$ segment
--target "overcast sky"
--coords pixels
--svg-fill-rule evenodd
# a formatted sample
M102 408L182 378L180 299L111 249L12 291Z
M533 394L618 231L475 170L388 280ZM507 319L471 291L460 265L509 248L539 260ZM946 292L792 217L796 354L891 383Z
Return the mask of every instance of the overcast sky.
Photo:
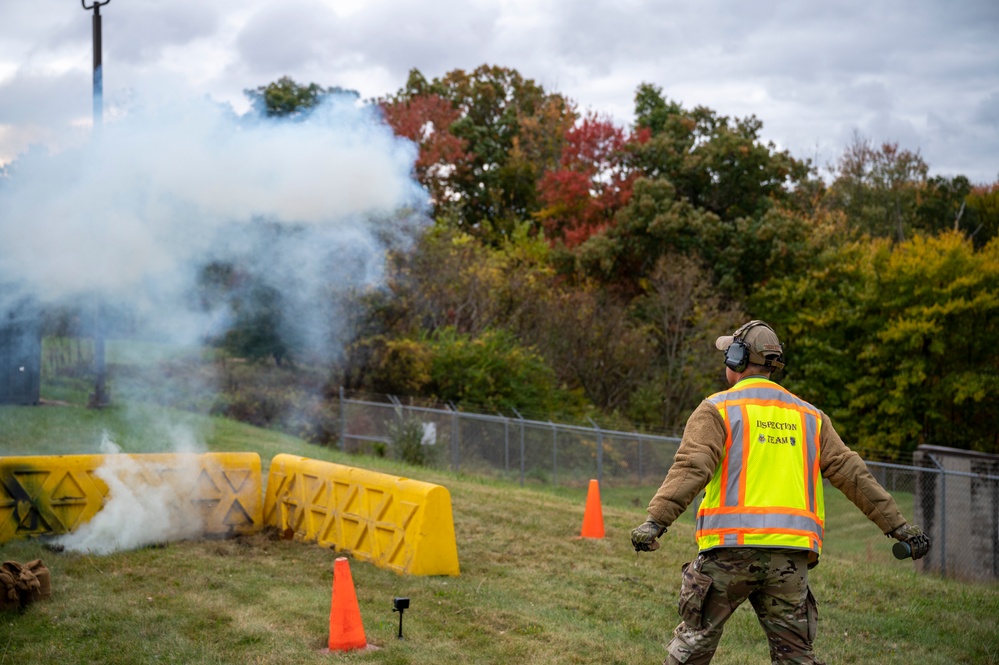
M232 104L241 113L247 106L242 91L288 75L299 81L354 88L365 98L388 95L401 88L411 68L418 68L428 78L486 63L516 68L521 74L627 126L632 120L634 90L643 82L652 82L686 107L704 105L726 116L758 116L766 139L822 166L836 160L855 132L876 142L891 141L921 153L934 175L966 175L977 183L999 179L999 1L987 0L949 2L760 0L753 2L705 0L443 0L422 3L393 0L114 0L102 9L106 109L126 108L149 89L183 90ZM91 13L74 0L0 0L0 163L8 162L33 144L55 148L88 133L91 116Z

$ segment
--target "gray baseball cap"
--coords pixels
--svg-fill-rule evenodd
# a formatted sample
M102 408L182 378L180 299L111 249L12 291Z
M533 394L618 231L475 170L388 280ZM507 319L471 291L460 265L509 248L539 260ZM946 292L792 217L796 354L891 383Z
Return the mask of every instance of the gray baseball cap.
M760 320L753 320L743 325L731 335L718 337L715 344L718 350L725 352L737 338L749 348L749 361L755 364L774 367L780 370L784 365L782 356L783 351L781 342L772 328L766 323Z

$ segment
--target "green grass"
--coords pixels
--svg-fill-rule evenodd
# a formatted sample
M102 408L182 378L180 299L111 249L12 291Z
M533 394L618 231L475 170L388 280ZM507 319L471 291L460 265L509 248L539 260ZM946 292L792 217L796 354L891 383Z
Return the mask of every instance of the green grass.
M459 578L406 577L354 560L351 567L367 637L379 650L341 655L321 653L327 638L334 553L314 545L274 539L265 534L223 541L185 542L105 556L53 553L36 540L0 545L2 560L43 559L53 573L53 597L21 613L0 614L0 665L68 663L429 663L659 663L675 622L681 564L695 555L692 521L687 514L664 538L660 552L638 555L631 548L627 532L641 520L654 487L608 489L602 494L606 539L578 540L586 489L521 489L515 485L408 467L389 460L349 457L278 434L235 423L149 408L90 410L74 407L0 408L0 454L94 453L105 430L129 453L165 449L181 424L202 437L211 451L258 451L265 466L279 451L340 462L443 484L451 493L462 574ZM999 663L999 586L949 581L916 573L912 564L893 560L889 541L836 491L827 492L828 531L822 563L810 576L820 610L817 656L829 663ZM769 663L766 640L748 606L731 619L714 663L748 665ZM405 640L397 641L398 615L391 611L394 595L412 598L404 619Z

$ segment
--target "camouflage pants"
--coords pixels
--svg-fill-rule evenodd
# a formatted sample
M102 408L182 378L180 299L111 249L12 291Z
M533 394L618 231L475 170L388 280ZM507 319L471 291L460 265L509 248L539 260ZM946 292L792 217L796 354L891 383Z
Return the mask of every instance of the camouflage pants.
M750 601L768 638L772 663L785 665L818 664L814 657L812 646L815 635L817 616L816 604L807 583L807 552L798 550L753 548L717 548L699 554L695 562L685 564L678 608L682 622L675 630L664 665L702 665L710 662L719 643L725 623L736 609L746 600Z

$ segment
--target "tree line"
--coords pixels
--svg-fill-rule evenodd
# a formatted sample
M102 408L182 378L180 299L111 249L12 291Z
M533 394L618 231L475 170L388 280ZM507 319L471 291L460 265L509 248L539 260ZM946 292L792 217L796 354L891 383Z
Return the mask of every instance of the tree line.
M391 251L386 287L356 296L353 336L344 355L329 368L329 386L450 402L465 408L561 417L592 416L644 429L677 431L703 396L724 387L721 359L711 342L751 318L767 319L785 340L787 368L775 378L828 412L848 442L866 453L899 458L923 443L999 453L999 347L999 183L973 183L963 176L934 176L918 151L855 136L823 180L814 164L762 140L760 119L727 117L703 106L688 108L647 82L636 88L633 122L625 128L507 67L483 66L430 79L414 68L400 91L365 103L379 106L385 123L420 148L413 175L426 189L430 222L406 248ZM282 338L275 292L247 296L245 285L239 297L263 299L219 344L244 357L303 364L292 339ZM262 114L290 118L307 113L329 95L358 96L356 92L283 79L247 92ZM224 295L236 266L209 266L205 279Z

